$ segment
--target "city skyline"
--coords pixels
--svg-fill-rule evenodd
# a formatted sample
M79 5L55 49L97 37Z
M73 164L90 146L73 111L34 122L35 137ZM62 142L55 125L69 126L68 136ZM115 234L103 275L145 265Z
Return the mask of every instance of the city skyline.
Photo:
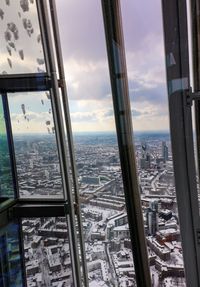
M111 286L122 286L126 283L130 286L136 286L133 258L131 249L129 228L124 195L123 183L121 175L119 153L115 134L102 134L98 136L85 134L84 136L77 136L75 140L76 160L78 176L84 239L88 269L89 286ZM141 197L142 208L152 282L153 286L159 286L164 282L169 286L176 283L185 286L184 271L181 242L173 173L173 168L169 133L141 134L135 138L136 158ZM29 287L36 280L45 282L45 286L59 282L66 282L72 280L70 269L68 268L70 255L68 238L63 239L67 234L67 227L64 218L47 218L42 219L34 218L23 221L24 247L25 252L27 281ZM39 197L58 198L62 197L61 175L58 167L59 163L56 151L56 141L47 135L27 137L14 136L20 197L24 198L28 197L33 199ZM29 153L29 156L24 163L24 155Z

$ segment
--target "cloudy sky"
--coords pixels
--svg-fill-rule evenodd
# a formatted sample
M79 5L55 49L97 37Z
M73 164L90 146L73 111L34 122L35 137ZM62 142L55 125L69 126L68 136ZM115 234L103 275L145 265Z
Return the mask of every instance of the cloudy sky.
M76 131L89 131L94 130L98 131L114 129L113 111L108 69L104 31L102 19L101 0L56 0L57 6L62 44L63 53L70 105L73 128ZM163 39L161 11L160 0L146 1L148 0L121 0L122 11L128 73L129 79L129 87L133 118L133 122L134 130L163 130L168 129L168 109L165 78L165 69Z
M107 58L101 4L101 0L56 0L65 70L73 131L111 131L115 129ZM121 0L125 43L130 95L134 130L168 130L168 108L165 77L165 69L162 24L160 0ZM10 1L10 6L3 1L1 7L4 14L0 19L0 41L5 44L0 47L1 54L0 63L1 72L13 73L18 72L36 72L44 69L42 48L39 36L39 28L34 1L29 1L29 7L20 7L20 1ZM19 94L9 97L14 132L43 132L54 126L51 120L51 126L47 126L46 122L52 119L49 100L44 93L27 94ZM16 28L12 26L8 30L8 23L15 23L18 31L16 34ZM26 116L22 110L22 104L25 104ZM31 26L26 20L31 20ZM6 39L5 32L9 32Z

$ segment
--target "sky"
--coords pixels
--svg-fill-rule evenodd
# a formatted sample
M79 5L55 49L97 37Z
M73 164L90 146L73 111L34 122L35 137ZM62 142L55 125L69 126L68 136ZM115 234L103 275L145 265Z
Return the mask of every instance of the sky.
M115 130L112 100L105 40L101 4L101 0L56 0L63 56L73 132L92 131L111 131ZM121 0L122 17L125 42L126 56L133 123L134 131L163 130L168 130L168 107L166 87L162 23L160 0L149 1L145 0ZM3 19L0 19L0 29L1 45L0 50L1 54L0 65L1 72L13 73L32 72L45 69L44 65L39 62L44 58L41 43L38 38L39 34L39 28L34 1L29 1L29 7L20 7L19 1L10 1L10 6L3 1L1 7L4 13ZM9 97L14 132L43 132L47 130L46 122L52 117L49 111L51 107L45 93L15 94ZM17 25L19 39L15 39L15 34L10 30L11 40L5 40L5 32L8 31L7 24L13 22ZM30 19L33 29L24 26L24 19ZM27 114L25 118L21 107L24 103ZM16 45L13 49L11 41ZM20 54L23 49L23 58ZM53 127L53 122L49 128ZM11 49L11 55L8 54Z
M102 19L101 0L56 0L61 38L66 77L73 129L76 131L93 130L97 131L104 130L114 130L114 125L113 110L107 58L103 23ZM134 130L167 130L169 126L165 68L162 23L160 0L155 0L151 1L143 0L138 1L134 0L121 0L121 5L123 20L123 26L125 42L127 67L129 82L129 89L133 119L133 124Z

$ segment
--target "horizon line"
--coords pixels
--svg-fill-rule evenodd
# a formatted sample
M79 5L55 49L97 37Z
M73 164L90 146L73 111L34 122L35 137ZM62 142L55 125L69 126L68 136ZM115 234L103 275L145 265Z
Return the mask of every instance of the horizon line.
M111 130L113 131L75 131L71 133L74 134L94 134L94 133L98 134L98 133L100 134L105 133L110 134L108 133L113 133L117 134L116 130ZM137 130L132 132L134 133L132 134L139 133L153 133L157 132L162 133L170 133L170 131L168 130ZM47 135L51 136L52 135L56 135L52 133L50 134L43 132L28 132L22 133L22 132L20 133L13 133L13 135ZM6 136L6 133L5 134Z

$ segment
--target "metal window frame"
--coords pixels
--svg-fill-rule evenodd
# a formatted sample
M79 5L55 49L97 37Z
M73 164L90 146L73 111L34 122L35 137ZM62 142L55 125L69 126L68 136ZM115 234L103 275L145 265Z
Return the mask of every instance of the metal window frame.
M136 276L137 286L150 287L151 285L150 272L148 261L147 249L145 236L142 210L141 205L136 163L133 139L133 133L131 111L129 95L124 43L123 35L121 9L119 0L102 0L102 7L106 40L111 84L117 134L120 157L124 189L130 232L135 270Z
M12 164L11 164L13 176L13 180L15 188L15 198L6 200L0 204L0 219L2 224L4 225L8 223L14 219L37 217L59 217L61 216L66 217L67 225L68 225L69 239L71 248L70 250L71 260L73 260L73 253L77 250L75 250L73 238L72 233L76 231L74 227L72 231L70 229L71 217L71 213L66 194L65 199L41 198L19 198L19 188L17 182L17 171L15 158L14 147L11 124L10 120L9 109L7 99L7 94L3 94L3 99L4 107L6 110L6 115L5 119L6 121L7 133L9 140L10 145L9 145L11 157ZM23 246L20 245L22 266L25 268L25 263L23 250ZM82 286L76 283L75 270L75 264L73 263L72 273L73 273L74 286ZM23 286L27 286L25 269L24 269L23 276ZM23 239L22 228L18 236L22 245L23 243ZM72 201L74 213L76 209ZM78 273L80 269L76 269ZM19 222L19 223L21 227L21 223Z
M73 182L74 193L76 205L78 225L79 236L80 244L80 248L82 260L83 274L84 282L85 286L89 286L88 278L88 274L86 260L85 245L83 235L83 231L81 215L81 208L79 195L78 178L76 166L73 137L72 132L71 122L70 115L67 91L65 76L62 53L60 36L59 32L58 21L56 6L55 0L49 0L50 9L51 15L51 20L54 38L54 42L57 61L58 67L59 80L61 91L61 95L63 104L64 116L65 126L67 134L68 147L71 165L71 169Z
M162 0L164 35L166 62L167 79L169 100L170 124L173 160L174 166L175 182L181 233L183 253L187 286L195 287L200 286L200 246L198 243L198 232L200 225L200 219L198 211L198 203L194 154L193 137L191 109L191 105L188 99L190 94L189 71L188 39L187 22L187 8L185 0ZM170 57L173 55L175 63L170 63Z
M15 199L19 198L19 190L17 178L17 172L15 155L13 138L12 131L11 123L10 114L9 108L7 94L5 93L1 93L3 105L4 111L5 123L6 127L7 139L9 147L10 160L12 176L13 180L13 184L14 198Z
M51 80L46 73L34 74L30 73L32 74L6 75L0 75L0 93L5 93L26 92L30 92L45 91L50 89L51 87Z
M56 65L56 61L54 55L53 39L50 27L50 18L49 20L47 1L45 0L41 0L37 2L38 13L43 43L45 57L47 61L47 72L51 79L52 83L52 108L54 116L58 147L58 150L60 157L61 168L63 177L63 185L64 197L67 201L70 212L68 217L69 237L71 238L70 242L71 246L71 252L72 264L74 268L72 268L74 281L74 286L81 286L81 282L80 265L79 257L77 240L77 236L75 228L76 227L74 203L73 201L72 190L70 182L69 172L69 168L67 160L67 148L66 144L62 113L61 102L59 90L59 83L57 78Z
M2 96L3 105L5 117L5 121L7 134L7 140L8 138L10 157L11 163L11 167L13 178L14 195L14 199L18 199L21 202L30 202L30 203L35 201L42 202L46 202L50 201L54 202L67 202L67 196L64 201L64 193L62 198L47 198L49 197L43 198L26 198L20 197L20 194L18 182L17 167L16 162L15 149L13 137L11 121L9 107L7 91L1 94ZM29 92L28 87L22 86L17 92L17 93L22 92ZM13 91L9 93L14 93L14 90L16 86L18 86L18 82L17 78L13 77L15 78L15 83L16 85L13 85L12 90ZM32 87L32 92L41 92L35 89L37 89L37 85L35 82L35 87ZM29 81L28 77L25 77L27 81L24 82L25 83L29 82ZM11 86L12 80L12 76L9 80ZM22 82L23 83L23 77L20 78L20 83ZM60 162L61 160L58 152L59 161L60 166L61 164ZM63 175L61 171L61 178L63 182ZM56 136L57 146L57 150L58 148L58 143L57 138ZM55 117L53 113L53 118L55 123ZM50 90L46 90L46 86L44 90L50 92ZM4 90L5 91L6 87L5 85ZM51 106L52 104L52 99L51 101Z
M22 203L18 202L10 209L10 213L11 213L13 218L18 218L37 217L63 217L67 215L69 215L69 210L68 205L60 203L61 204L51 203L47 203L45 202L44 204L35 202L29 203Z

